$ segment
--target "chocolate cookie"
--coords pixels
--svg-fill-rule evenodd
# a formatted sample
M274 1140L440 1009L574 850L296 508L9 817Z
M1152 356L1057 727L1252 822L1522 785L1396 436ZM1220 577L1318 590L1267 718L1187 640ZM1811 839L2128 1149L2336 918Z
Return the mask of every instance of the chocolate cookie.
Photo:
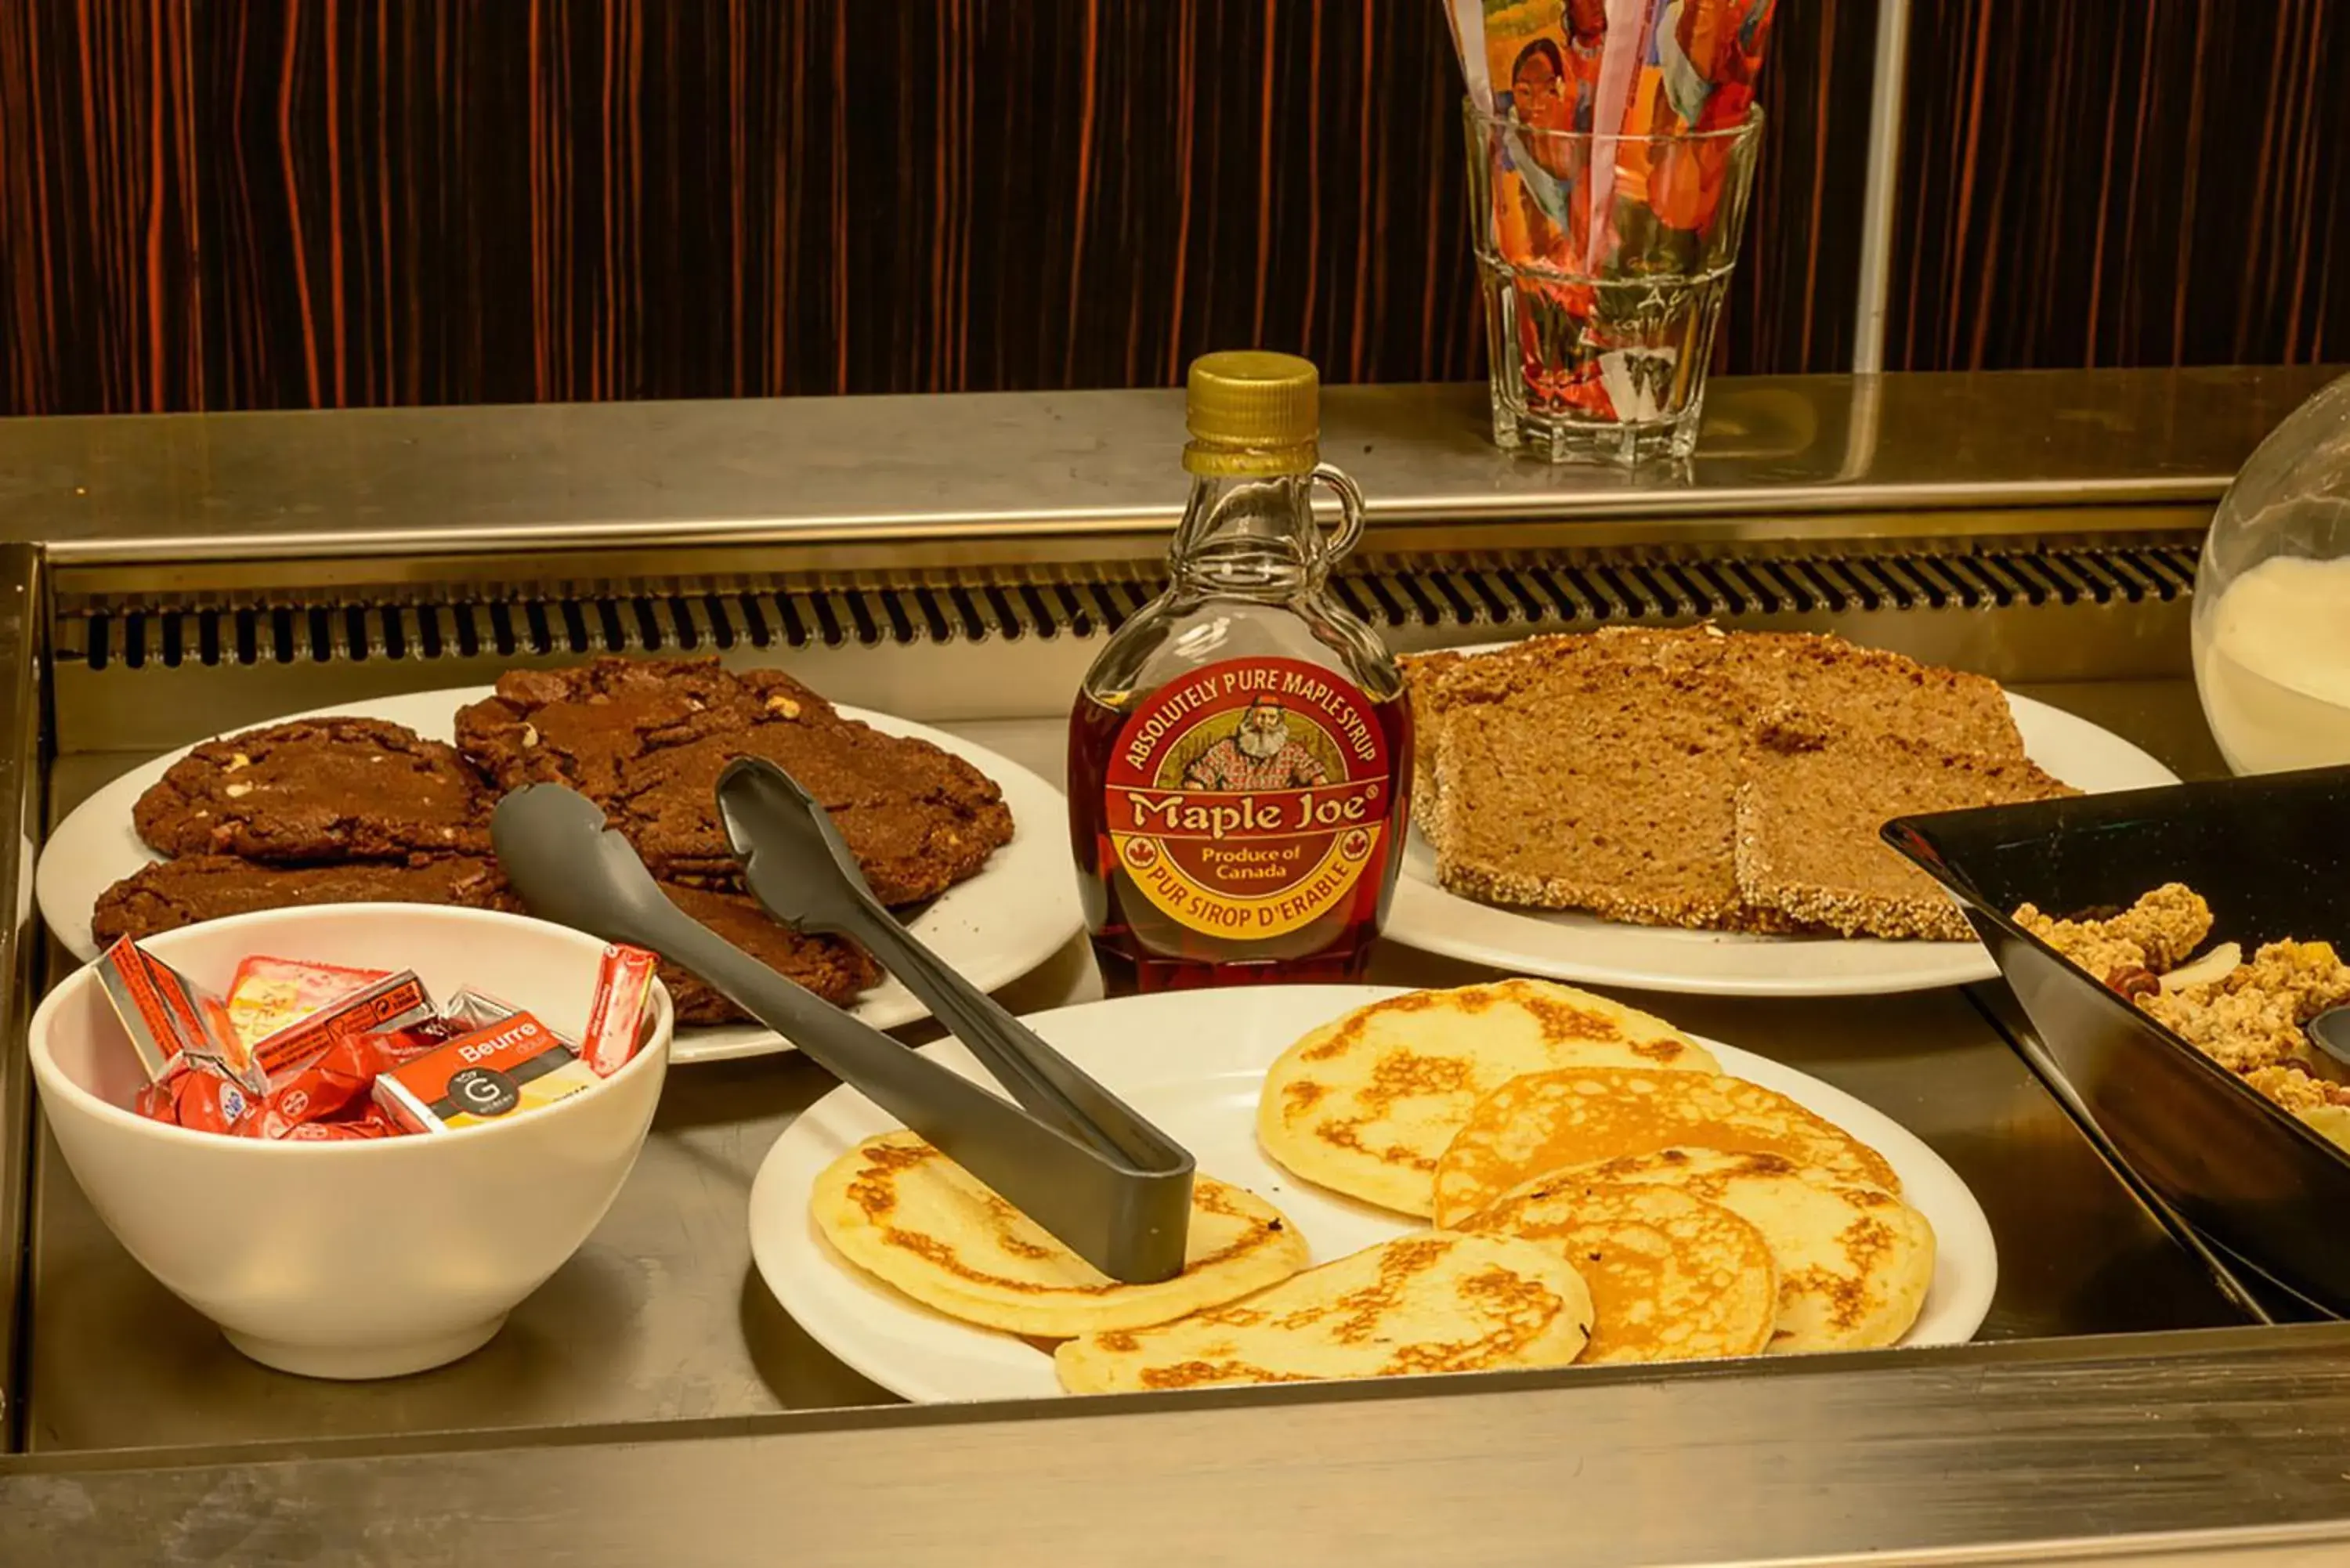
M166 855L230 854L271 863L403 860L421 854L483 855L489 851L488 815L493 801L481 776L449 745L423 740L400 724L344 716L281 723L197 746L139 798L133 808L134 825L142 840Z
M460 711L459 744L503 789L531 781L562 781L596 800L660 877L731 884L739 869L716 815L712 794L720 771L735 756L762 755L780 764L827 807L880 899L897 906L929 898L974 874L1013 834L1012 817L996 784L967 763L923 741L890 736L838 715L830 704L778 670L726 671L712 660L643 662L608 659L566 671L513 673L499 681L497 697Z
M704 926L826 1001L846 1007L879 978L879 967L855 944L830 936L801 935L770 918L752 897L671 884L663 888L673 901ZM742 1022L746 1016L729 1001L690 972L664 960L659 974L671 992L680 1026Z
M420 903L517 911L522 908L494 863L471 857L439 857L412 865L377 862L305 867L274 867L224 855L199 855L149 866L102 892L92 912L93 934L101 945L127 937L139 940L205 920L277 909L358 902Z
M498 680L495 697L459 711L456 732L459 747L504 791L529 782L562 782L602 802L621 794L623 769L649 749L742 732L766 719L782 718L815 725L839 722L829 702L777 670L728 671L714 659L645 660L607 658L564 670L511 672Z

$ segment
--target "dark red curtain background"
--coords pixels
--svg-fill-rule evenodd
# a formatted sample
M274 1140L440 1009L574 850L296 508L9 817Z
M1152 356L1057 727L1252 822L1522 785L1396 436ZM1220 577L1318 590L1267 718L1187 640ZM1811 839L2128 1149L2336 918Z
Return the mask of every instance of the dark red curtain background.
M1333 379L1461 379L1482 373L1461 207L1456 76L1435 0L0 0L0 413L1163 384L1201 349L1253 343L1308 352ZM1888 361L1898 368L2350 358L2343 181L2350 139L2350 14L2324 0L1918 0ZM1842 369L1848 359L1875 6L1870 0L1782 0L1764 99L1773 122L1725 355L1738 370Z

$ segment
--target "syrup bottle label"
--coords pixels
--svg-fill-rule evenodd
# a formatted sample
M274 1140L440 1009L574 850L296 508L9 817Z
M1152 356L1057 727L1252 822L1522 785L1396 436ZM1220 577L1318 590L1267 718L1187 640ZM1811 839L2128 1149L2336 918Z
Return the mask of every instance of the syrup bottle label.
M1395 786L1385 733L1362 692L1330 670L1295 659L1253 657L1208 665L1159 689L1138 706L1120 730L1106 772L1106 822L1119 864L1155 907L1185 927L1233 941L1296 930L1342 903L1366 872L1380 866Z

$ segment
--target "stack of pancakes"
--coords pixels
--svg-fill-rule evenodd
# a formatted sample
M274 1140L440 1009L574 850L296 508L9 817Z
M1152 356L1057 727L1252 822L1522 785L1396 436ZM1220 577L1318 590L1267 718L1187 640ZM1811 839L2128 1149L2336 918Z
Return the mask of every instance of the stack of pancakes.
M606 659L567 670L509 672L486 699L455 714L456 746L424 740L400 725L367 718L304 719L198 745L137 801L133 824L145 843L170 857L107 889L93 910L93 933L101 943L263 909L365 901L419 902L494 909L520 907L490 857L489 815L504 791L529 782L561 782L596 800L686 912L825 999L845 1004L878 978L869 958L840 939L798 935L774 922L743 890L712 799L717 774L735 756L764 756L785 767L828 809L879 897L896 907L918 903L975 874L1014 830L998 786L965 762L920 740L889 736L839 714L828 701L778 670L723 669L716 659L652 661ZM717 1023L741 1016L723 996L683 971L663 966L681 1023Z
M845 1261L939 1312L981 1326L1053 1340L1056 1374L1069 1391L1097 1392L1604 1362L1644 1362L1887 1345L1917 1319L1934 1269L1934 1235L1880 1154L1783 1096L1722 1074L1704 1048L1661 1021L1564 986L1516 981L1399 996L1351 1012L1295 1043L1268 1073L1259 1101L1258 1139L1274 1160L1315 1185L1434 1223L1432 1228L1308 1269L1308 1238L1262 1199L1204 1176L1198 1182L1187 1268L1174 1282L1138 1287L1107 1280L990 1190L909 1132L866 1140L825 1172L811 1201L814 1221Z
M1587 1281L1596 1314L1586 1361L1639 1361L1877 1346L1898 1341L1920 1311L1933 1270L1934 1237L1925 1219L1901 1200L1899 1179L1879 1153L1782 1094L1722 1074L1704 1048L1656 1018L1560 985L1519 980L1402 997L1368 1006L1297 1043L1270 1070L1259 1105L1259 1140L1284 1168L1320 1186L1432 1220L1441 1231L1529 1239L1560 1252Z
M1262 1199L1202 1173L1195 1179L1185 1266L1174 1280L1139 1286L1112 1281L919 1137L901 1131L867 1139L819 1175L811 1198L811 1216L838 1258L927 1307L966 1323L1047 1343L1062 1386L1073 1392L1109 1392L1566 1364L1582 1351L1590 1333L1592 1305L1581 1276L1551 1249L1513 1237L1423 1232L1309 1269L1308 1243L1293 1223Z

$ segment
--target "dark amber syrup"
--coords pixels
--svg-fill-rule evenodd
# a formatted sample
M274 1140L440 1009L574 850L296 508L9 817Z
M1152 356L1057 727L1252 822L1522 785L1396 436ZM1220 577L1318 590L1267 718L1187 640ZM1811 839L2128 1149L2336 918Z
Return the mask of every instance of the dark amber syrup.
M1368 704L1384 735L1387 755L1397 771L1379 856L1337 906L1296 930L1270 938L1239 940L1215 937L1181 924L1142 896L1118 861L1107 828L1107 768L1131 707L1109 707L1081 692L1071 716L1067 772L1072 841L1085 911L1107 990L1113 995L1260 983L1341 982L1361 978L1401 867L1408 813L1411 742L1409 709L1402 697Z

